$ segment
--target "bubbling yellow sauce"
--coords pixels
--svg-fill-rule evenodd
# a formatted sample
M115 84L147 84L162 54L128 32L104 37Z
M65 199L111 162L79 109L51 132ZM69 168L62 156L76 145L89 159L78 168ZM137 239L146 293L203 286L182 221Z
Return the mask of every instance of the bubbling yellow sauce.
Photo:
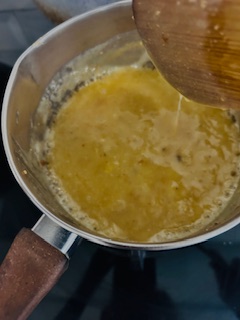
M142 242L159 242L178 239L198 231L216 218L234 193L239 179L239 129L234 116L223 110L203 106L180 97L178 93L165 82L156 70L140 68L126 67L113 72L83 87L70 98L61 109L48 137L49 150L48 157L50 176L50 185L60 186L66 209L77 222L101 234L114 239ZM181 106L176 125L176 118L180 100Z

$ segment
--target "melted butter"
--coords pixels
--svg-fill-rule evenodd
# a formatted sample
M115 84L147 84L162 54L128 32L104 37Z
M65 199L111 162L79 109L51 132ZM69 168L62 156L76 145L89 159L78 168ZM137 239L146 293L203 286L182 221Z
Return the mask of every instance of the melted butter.
M192 233L203 227L216 217L229 200L235 189L239 178L238 160L239 148L239 136L238 127L224 110L207 107L179 98L179 94L166 83L156 71L147 69L125 68L92 83L75 93L59 112L54 126L48 138L52 142L48 160L51 173L51 186L58 184L62 189L62 196L68 204L66 208L75 220L102 234L113 238L139 242L173 240ZM181 104L181 117L178 116L176 128L176 107Z
M181 111L181 108L183 96L179 93L179 99L177 108L176 123L176 129L178 126L178 124Z

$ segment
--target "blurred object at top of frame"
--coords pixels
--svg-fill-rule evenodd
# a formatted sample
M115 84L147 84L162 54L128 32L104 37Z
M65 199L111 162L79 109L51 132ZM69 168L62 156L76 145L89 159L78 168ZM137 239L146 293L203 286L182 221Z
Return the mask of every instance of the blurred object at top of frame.
M95 8L98 6L106 5L111 3L118 2L118 0L34 0L34 1L37 5L44 13L50 20L56 23L60 23L74 16L85 12Z

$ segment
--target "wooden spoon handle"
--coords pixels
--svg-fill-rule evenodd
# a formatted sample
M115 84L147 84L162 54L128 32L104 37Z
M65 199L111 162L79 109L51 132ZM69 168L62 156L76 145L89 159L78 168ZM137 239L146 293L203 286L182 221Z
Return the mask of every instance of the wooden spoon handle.
M46 242L32 231L24 228L18 234L10 248L8 253L0 267L0 320L22 320L26 319L37 305L51 289L68 266L68 260L64 254Z

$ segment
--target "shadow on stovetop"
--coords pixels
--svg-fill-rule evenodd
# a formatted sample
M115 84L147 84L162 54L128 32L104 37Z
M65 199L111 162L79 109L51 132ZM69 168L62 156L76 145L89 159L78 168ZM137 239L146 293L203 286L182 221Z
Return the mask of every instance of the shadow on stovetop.
M232 259L229 264L216 250L210 249L203 245L199 245L198 247L210 260L210 265L213 270L218 285L219 295L229 308L233 310L238 319L240 319L240 302L239 304L240 298L240 258L236 257L237 258Z
M63 319L74 320L80 319L88 305L104 278L112 271L113 273L111 292L111 296L105 307L101 309L101 313L100 320L178 320L183 319L179 308L166 290L161 289L161 284L157 283L156 268L156 261L155 257L141 258L137 255L133 256L129 255L124 256L117 254L109 254L108 250L99 248L92 257L91 261L84 275L78 285L76 289L58 314L55 319L59 320ZM194 246L210 259L210 266L213 271L219 292L219 297L234 314L240 320L240 258L236 257L232 259L229 263L215 250L208 248L207 243Z
M13 178L8 165L7 162L3 146L2 137L1 135L0 142L0 160L1 176L1 180L5 183L0 183L0 193L7 191L8 187L12 184L14 179ZM11 67L8 66L4 64L0 63L0 113L2 106L2 102L6 86L11 70Z
M156 264L156 258L139 259L137 255L131 257L123 256L116 254L112 254L102 249L98 249L93 257L86 273L78 287L55 319L57 320L64 319L73 320L80 319L83 312L95 291L108 272L113 268L112 295L105 308L103 308L100 318L102 320L132 320L136 319L141 320L180 320L176 307L171 298L164 290L157 289ZM84 300L79 299L79 297L84 297Z

